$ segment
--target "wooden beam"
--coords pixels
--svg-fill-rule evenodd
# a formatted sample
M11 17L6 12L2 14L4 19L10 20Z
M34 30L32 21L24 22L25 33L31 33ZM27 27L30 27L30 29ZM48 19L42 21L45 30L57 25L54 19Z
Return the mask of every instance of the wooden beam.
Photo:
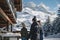
M11 14L6 14L7 16L11 18L12 17L13 19L13 15Z
M0 25L0 28L6 27L6 25Z
M4 10L9 10L9 7L6 5L2 4L2 6L0 3L0 7Z
M4 8L4 12L9 12L9 10L5 9Z
M5 0L0 0L0 3L5 3L7 1Z
M13 23L16 23L15 19L14 19L12 14L7 14L10 19Z
M13 24L9 17L5 14L7 13L3 13L5 12L0 8L0 14L2 14L8 21L9 22L12 24Z
M22 0L14 0L15 8L16 6L17 11L21 11L22 9Z
M4 27L8 25L5 24L0 24L0 27Z
M9 15L10 16L6 15L10 18L13 18L13 16Z
M15 16L11 15L11 10L9 10L10 8L6 1L7 0L0 0L0 7L2 8L0 8L2 11L1 15L3 12L3 14L5 18L3 19L7 20L6 19L12 24L13 24L12 20L9 18L13 18L15 22L15 19L13 17ZM11 0L13 4L13 2L15 0ZM5 14L4 15L4 13L5 13Z
M8 23L3 20L0 20L0 24L5 24Z
M8 11L4 12L7 14L11 14L12 13Z
M0 20L5 20L2 18L0 18Z
M20 4L20 1L22 0L14 0L15 5L16 4Z

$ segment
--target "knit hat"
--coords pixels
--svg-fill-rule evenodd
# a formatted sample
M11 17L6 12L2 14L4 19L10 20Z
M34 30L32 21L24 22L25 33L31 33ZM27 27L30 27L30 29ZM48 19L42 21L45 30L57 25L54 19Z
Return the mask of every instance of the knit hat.
M32 21L36 21L36 16L34 16L34 19L33 17Z

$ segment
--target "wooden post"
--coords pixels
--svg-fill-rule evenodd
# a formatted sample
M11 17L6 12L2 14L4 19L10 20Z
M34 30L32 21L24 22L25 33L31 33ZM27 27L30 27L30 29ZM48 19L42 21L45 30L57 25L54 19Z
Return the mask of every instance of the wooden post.
M7 31L9 31L9 22L7 20Z
M19 40L19 37L16 39Z
M11 33L12 31L12 23L11 25Z

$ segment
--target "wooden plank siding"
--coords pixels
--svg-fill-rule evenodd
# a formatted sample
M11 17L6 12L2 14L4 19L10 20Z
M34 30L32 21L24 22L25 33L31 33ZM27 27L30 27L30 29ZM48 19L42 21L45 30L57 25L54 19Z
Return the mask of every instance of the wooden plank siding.
M22 0L14 0L15 8L16 6L17 11L22 11Z
M16 19L15 19L17 15L16 15L16 11L20 11L22 11L22 0L10 0L11 5L13 10L12 11L11 12L11 9L7 1L8 0L0 0L0 26L4 26L2 27L7 26L7 22L6 24L7 20L10 24L16 24ZM14 12L14 16L12 12L13 11ZM15 12L15 8L16 10ZM2 15L2 16L1 17L1 15Z

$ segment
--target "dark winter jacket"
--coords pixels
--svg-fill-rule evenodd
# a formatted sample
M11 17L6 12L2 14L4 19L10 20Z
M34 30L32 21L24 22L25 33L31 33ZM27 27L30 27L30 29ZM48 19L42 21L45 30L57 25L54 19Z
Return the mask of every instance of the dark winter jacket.
M36 25L37 27L37 22L33 22L30 29L30 38L32 39L36 39L37 37L37 29Z
M28 32L26 28L24 26L21 30L21 37L23 37L27 38L28 34Z
M41 27L40 30L40 40L43 40L43 32Z

